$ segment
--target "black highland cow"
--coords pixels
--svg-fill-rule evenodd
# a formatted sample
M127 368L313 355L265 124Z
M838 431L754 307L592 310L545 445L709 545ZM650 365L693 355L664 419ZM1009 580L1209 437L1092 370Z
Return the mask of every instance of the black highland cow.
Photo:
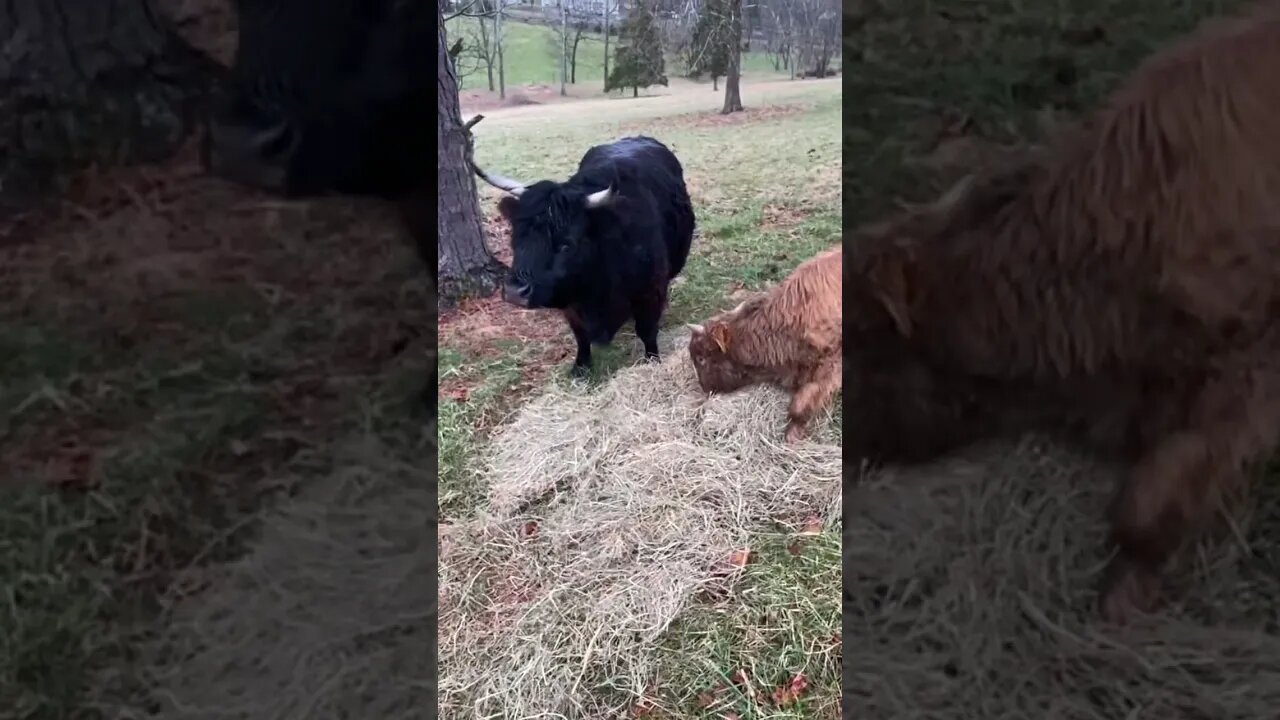
M573 177L562 183L546 180L527 184L475 168L478 177L509 194L499 201L499 211L512 223L513 267L503 292L505 301L526 309L560 309L578 342L572 371L579 376L590 370L592 344L609 344L623 324L632 319L648 359L658 359L657 332L667 302L669 285L686 264L696 220L679 161L667 146L650 137L630 137L588 149Z

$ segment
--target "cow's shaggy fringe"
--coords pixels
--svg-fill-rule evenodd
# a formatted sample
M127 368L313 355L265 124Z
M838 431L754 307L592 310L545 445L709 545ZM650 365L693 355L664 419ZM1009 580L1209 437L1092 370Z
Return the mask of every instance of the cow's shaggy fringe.
M736 577L726 562L764 522L819 513L834 519L839 510L841 457L836 424L817 423L812 441L790 448L782 446L780 424L787 398L779 391L761 388L715 397L700 408L694 374L682 339L660 365L644 365L623 371L601 388L558 388L528 404L493 442L489 475L491 502L487 516L451 529L441 546L441 709L443 718L617 718L653 678L661 636L673 619L703 591L714 591Z

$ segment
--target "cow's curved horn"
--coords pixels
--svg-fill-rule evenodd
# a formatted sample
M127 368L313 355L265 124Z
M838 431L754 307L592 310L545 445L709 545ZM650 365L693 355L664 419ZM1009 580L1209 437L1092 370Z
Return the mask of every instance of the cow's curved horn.
M586 208L591 209L599 208L605 206L611 202L614 192L612 185L603 190L592 193L586 196L585 203Z
M975 183L975 174L972 173L967 175L958 181L933 204L933 209L941 211L945 211L949 210L965 197Z
M276 142L289 131L289 119L282 119L275 125L260 132L254 133L250 139L250 144L254 152L260 155L264 154L267 147ZM286 156L290 154L296 143L291 142L284 152Z
M705 332L705 327L702 325L689 323L685 325L693 332L691 333L700 334Z
M476 175L490 185L518 197L524 192L526 185L516 180L500 175L488 173L484 171L478 166L473 163L472 168Z

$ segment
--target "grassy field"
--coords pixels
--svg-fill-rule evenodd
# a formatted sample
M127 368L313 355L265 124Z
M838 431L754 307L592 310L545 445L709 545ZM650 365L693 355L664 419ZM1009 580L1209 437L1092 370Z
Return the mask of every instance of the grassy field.
M511 21L505 27L504 63L506 84L510 87L533 84L558 85L560 73L559 35L555 29L542 25ZM603 34L585 33L580 43L577 55L576 80L579 85L603 86L604 51ZM747 52L742 59L744 74L753 77L783 76L787 73L775 71L768 55L760 52ZM482 63L478 65L473 57L462 62L464 75L459 79L464 90L482 90L488 87L487 74ZM478 47L478 20L474 18L455 18L447 22L447 31L451 37L462 36L469 47ZM674 76L678 69L679 59L668 58L667 76Z
M651 99L640 104L609 100L520 109L491 115L476 129L478 158L504 173L527 178L564 177L586 147L626 132L645 131L673 147L683 163L701 228L682 280L674 290L664 328L671 330L736 304L743 293L779 281L801 261L839 241L841 227L839 173L840 84L837 80L808 83L763 83L743 86L747 114L725 118L707 110L716 103L694 92ZM713 717L735 712L744 718L832 717L838 692L838 527L794 543L794 529L762 529L743 583L731 599L695 610L667 635L664 668L652 701L675 717ZM553 315L539 339L473 343L474 330L442 331L440 362L442 397L440 408L441 506L445 523L470 517L482 506L485 493L480 462L487 436L541 384L564 382L572 338ZM638 343L628 326L612 346L597 352L594 382L601 382L639 360ZM773 708L769 695L799 673L807 687L795 702ZM734 677L746 672L760 687L751 695ZM489 213L497 196L486 189L484 205Z

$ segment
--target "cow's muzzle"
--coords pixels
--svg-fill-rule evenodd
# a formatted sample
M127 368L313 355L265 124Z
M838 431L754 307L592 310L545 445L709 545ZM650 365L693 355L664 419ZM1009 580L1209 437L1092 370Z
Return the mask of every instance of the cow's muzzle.
M207 140L207 159L209 172L218 177L240 184L278 192L284 190L288 180L288 167L297 145L297 137L291 136L287 120L265 129L233 123L222 122L215 118L209 122Z
M529 308L533 289L531 284L520 280L512 279L507 281L504 287L503 296L504 301L516 306L524 308Z

